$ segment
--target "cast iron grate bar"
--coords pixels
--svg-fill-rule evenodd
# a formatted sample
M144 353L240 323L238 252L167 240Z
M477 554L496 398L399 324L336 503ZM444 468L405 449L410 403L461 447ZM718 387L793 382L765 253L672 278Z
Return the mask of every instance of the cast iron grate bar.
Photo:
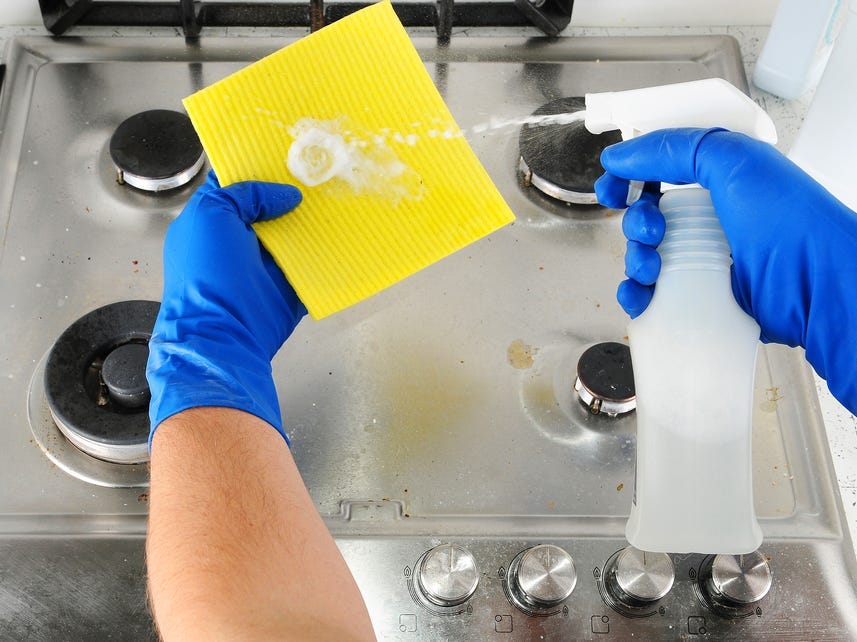
M289 4L231 2L212 4L183 0L168 2L127 2L88 0L39 0L45 26L56 35L60 35L74 25L111 26L181 27L188 38L197 37L203 27L305 27L318 26L318 16L312 21L310 2ZM512 2L454 2L450 0L440 0L436 3L394 3L394 9L405 27L435 27L441 40L448 40L453 27L499 27L535 25L549 35L555 35L565 27L570 19L572 0L545 0L540 3L524 0ZM367 2L335 3L324 7L322 24L329 24L371 3Z

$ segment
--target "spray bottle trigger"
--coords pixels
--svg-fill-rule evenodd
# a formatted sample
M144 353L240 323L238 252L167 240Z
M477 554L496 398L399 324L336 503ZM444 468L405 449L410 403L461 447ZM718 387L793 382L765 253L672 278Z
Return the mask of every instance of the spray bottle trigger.
M626 200L626 205L630 206L638 200L642 195L644 187L644 181L632 180L629 183L629 188ZM643 131L632 126L624 126L619 128L623 139L624 140L629 140L637 137L644 133Z
M628 196L627 194L626 205L629 206L633 205L642 195L645 183L639 180L631 180L629 183Z

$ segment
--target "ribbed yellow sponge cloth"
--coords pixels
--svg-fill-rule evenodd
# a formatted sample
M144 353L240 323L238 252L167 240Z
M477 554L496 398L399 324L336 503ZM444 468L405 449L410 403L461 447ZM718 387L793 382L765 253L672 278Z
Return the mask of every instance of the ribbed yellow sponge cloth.
M315 319L323 318L370 296L514 220L514 216L464 138L392 8L387 0L358 11L308 36L185 99L184 104L222 186L248 179L298 184L305 198L295 211L276 220L255 224L256 232Z

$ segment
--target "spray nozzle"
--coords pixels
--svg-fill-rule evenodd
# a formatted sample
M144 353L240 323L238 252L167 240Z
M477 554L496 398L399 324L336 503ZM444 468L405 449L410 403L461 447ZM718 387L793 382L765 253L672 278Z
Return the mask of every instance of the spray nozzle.
M772 144L778 142L775 124L763 109L735 86L720 78L709 79L614 92L592 93L585 95L586 112L585 123L587 130L596 135L611 130L619 130L625 140L659 129L682 127L720 127L745 134ZM629 191L628 204L635 202L642 193L643 183L633 180Z

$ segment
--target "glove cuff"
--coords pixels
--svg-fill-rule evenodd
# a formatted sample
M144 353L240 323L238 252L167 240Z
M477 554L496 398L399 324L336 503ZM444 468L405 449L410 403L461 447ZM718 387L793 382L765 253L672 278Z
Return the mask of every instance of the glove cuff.
M150 352L147 375L152 395L149 409L150 421L149 447L150 451L154 432L164 420L185 410L198 407L227 407L253 414L273 426L290 445L284 430L270 363L267 359L256 356L241 347L219 344L205 348L199 345L202 341L198 338L190 344L168 342L154 335L149 344ZM216 360L205 355L219 355Z

